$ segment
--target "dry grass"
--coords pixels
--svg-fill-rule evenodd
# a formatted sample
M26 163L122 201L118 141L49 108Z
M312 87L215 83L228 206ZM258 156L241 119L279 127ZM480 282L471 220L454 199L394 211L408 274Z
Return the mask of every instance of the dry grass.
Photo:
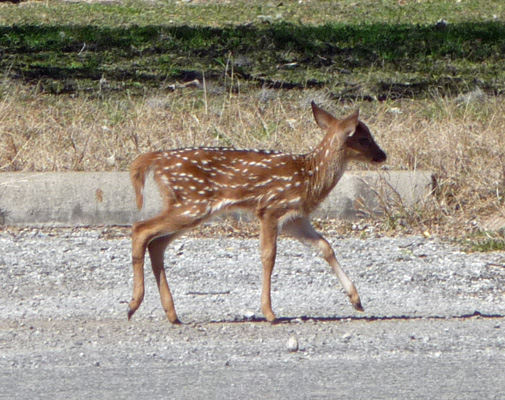
M438 185L435 196L423 205L411 210L401 204L385 205L387 219L384 227L394 230L412 230L436 232L454 229L459 235L472 229L475 221L499 210L503 213L503 192L505 188L505 117L503 99L478 94L472 98L445 99L437 95L428 101L408 101L350 104L334 103L324 91L274 91L266 90L237 94L225 87L189 87L168 93L154 93L142 98L103 96L88 97L52 96L39 93L34 89L5 80L0 85L0 171L55 171L78 170L100 171L125 170L136 155L146 151L196 145L247 147L280 149L291 152L306 152L320 140L321 135L312 119L309 103L314 100L337 115L343 115L360 106L362 117L372 129L378 142L388 153L387 169L430 170L437 176Z
M409 210L410 217L428 226L443 224L446 229L453 227L455 232L466 232L490 213L503 212L503 193L505 186L505 119L503 98L487 98L478 93L473 99L462 97L454 99L435 98L431 101L420 102L410 101L388 110L387 104L375 113L374 125L377 131L387 133L382 140L390 155L390 164L393 168L430 170L435 173L437 180L437 187L434 199L416 216L415 210ZM390 115L392 110L401 114Z

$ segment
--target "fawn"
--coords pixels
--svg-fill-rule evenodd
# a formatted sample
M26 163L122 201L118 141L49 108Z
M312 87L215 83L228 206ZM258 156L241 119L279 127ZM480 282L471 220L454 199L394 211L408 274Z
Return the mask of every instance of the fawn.
M164 310L170 323L179 323L164 270L164 253L166 248L177 236L207 220L218 213L238 208L248 210L260 220L260 244L263 269L261 300L261 311L268 321L274 321L276 317L271 306L271 278L276 256L276 242L280 230L300 240L308 242L318 247L340 281L356 310L363 311L359 295L354 285L339 265L331 246L325 238L315 231L309 220L309 215L333 189L343 174L349 161L356 160L378 164L386 161L386 155L375 142L367 126L359 120L359 110L341 121L312 102L312 111L317 124L326 134L321 143L312 151L307 154L295 155L269 150L239 150L232 148L189 148L152 152L141 155L131 164L130 173L136 196L137 207L141 210L143 203L143 190L146 176L151 169L165 203L164 211L153 218L135 223L132 228L132 258L134 278L133 296L128 308L129 320L139 307L144 298L144 259L147 248Z

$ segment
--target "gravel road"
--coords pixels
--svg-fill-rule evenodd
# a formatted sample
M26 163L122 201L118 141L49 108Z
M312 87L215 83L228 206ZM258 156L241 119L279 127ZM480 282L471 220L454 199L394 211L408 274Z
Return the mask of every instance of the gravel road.
M441 399L505 399L505 253L463 253L456 245L431 238L416 237L361 239L328 236L343 266L359 290L366 312L355 313L325 261L310 248L286 238L281 239L273 282L273 306L280 320L276 325L265 322L259 310L261 271L257 239L187 238L177 240L166 253L168 278L182 326L172 326L165 320L152 273L146 268L146 299L129 323L125 312L132 288L129 238L105 236L101 230L54 231L30 230L15 233L4 230L0 235L0 399L166 399L235 398L302 399L315 398L402 399L434 398Z

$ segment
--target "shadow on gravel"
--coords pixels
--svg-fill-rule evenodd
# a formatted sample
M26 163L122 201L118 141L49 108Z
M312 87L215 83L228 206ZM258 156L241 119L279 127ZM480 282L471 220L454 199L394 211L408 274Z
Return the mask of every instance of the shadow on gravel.
M260 318L256 317L231 320L215 320L206 322L203 324L237 324L254 322L255 323L267 323L273 325L287 324L311 321L316 322L329 322L352 321L364 321L368 322L383 321L421 320L456 320L477 318L488 319L495 319L504 318L505 315L497 314L484 314L476 310L474 313L448 316L439 316L435 315L425 316L410 316L406 315L390 316L353 316L331 317L308 317L304 316L300 317L282 317L271 323L264 318Z

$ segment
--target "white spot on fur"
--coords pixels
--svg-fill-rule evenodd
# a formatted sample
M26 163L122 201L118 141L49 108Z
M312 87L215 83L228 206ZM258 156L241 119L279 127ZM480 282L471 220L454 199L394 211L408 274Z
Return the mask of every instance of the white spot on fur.
M212 212L217 212L228 206L235 204L238 201L234 199L225 199L221 199L221 200L215 204L212 205Z

